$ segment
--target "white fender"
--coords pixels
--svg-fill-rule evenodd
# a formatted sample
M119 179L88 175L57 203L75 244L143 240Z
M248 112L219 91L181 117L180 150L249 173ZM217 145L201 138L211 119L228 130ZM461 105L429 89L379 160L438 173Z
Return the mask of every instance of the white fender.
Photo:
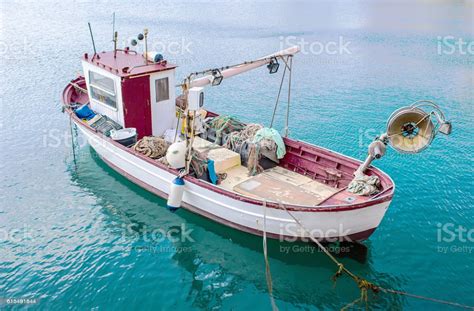
M180 208L182 201L184 190L184 186L185 184L183 179L179 177L178 177L173 180L170 187L170 190L167 202L167 206L171 211L175 211Z

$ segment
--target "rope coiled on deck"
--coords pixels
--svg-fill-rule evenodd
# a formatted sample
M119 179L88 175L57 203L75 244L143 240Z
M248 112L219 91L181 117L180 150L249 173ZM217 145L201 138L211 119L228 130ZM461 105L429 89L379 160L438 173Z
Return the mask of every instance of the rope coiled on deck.
M144 155L153 159L157 159L165 156L167 150L169 146L167 142L163 138L159 137L149 136L145 136L132 146L132 149Z

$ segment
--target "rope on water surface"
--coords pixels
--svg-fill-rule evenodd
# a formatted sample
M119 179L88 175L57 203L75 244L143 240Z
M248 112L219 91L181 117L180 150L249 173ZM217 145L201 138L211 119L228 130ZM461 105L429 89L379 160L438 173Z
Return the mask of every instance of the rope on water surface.
M290 217L301 227L312 241L336 264L338 268L337 272L333 275L332 279L335 283L338 277L345 273L355 281L360 291L360 297L343 307L341 310L345 310L359 303L365 303L367 309L368 307L368 294L369 290L377 294L379 291L418 299L460 308L474 310L473 306L464 305L456 302L449 301L413 294L407 292L384 288L356 275L349 270L332 255L310 232L293 214L289 212L283 204L280 204L280 207L287 212ZM264 249L265 259L267 262L266 245L266 241L265 222L266 214L264 214L264 243L265 247ZM264 209L266 209L266 203L264 200Z

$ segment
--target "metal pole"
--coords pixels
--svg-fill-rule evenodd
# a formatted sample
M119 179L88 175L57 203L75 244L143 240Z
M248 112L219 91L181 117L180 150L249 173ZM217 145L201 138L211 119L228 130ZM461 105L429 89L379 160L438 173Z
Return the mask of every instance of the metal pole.
M113 41L115 37L115 12L113 12L113 23L112 21L113 27Z
M92 31L90 22L88 22L88 26L90 31L90 34L93 46L94 52L94 56L96 56L97 55L97 58L101 58L98 56L97 54L95 44Z
M145 64L148 64L147 51L148 53L147 43L148 29L144 29L144 33L145 47Z
M118 33L116 31L114 34L114 58L116 58L117 46Z
M113 12L113 23L112 21L113 27L113 34L114 50L114 58L116 58L117 44L117 40L118 34L115 30L115 12Z

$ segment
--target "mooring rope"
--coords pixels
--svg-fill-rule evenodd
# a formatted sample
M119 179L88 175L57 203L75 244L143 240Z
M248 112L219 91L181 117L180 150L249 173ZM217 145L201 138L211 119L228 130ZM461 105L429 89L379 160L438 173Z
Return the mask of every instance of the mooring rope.
M289 212L283 204L278 205L289 214L288 215L301 227L312 241L336 264L338 268L337 272L333 275L332 280L336 283L338 277L345 273L351 277L356 283L360 290L360 297L343 307L341 310L345 310L354 305L361 302L365 302L367 308L368 300L368 294L369 290L375 293L382 291L388 293L405 296L441 304L467 309L474 310L474 307L450 301L418 295L412 294L407 292L391 289L384 288L356 275L349 270L341 263L315 238L313 236L310 232L293 214ZM266 203L264 200L264 207L266 210ZM266 234L264 230L264 239L266 239ZM264 224L265 222L265 213L264 215ZM265 259L267 255L265 252Z
M273 289L271 272L268 258L267 247L266 226L266 202L264 199L263 204L264 213L263 226L263 247L265 263L265 271L268 290L273 311L277 311L279 310L275 302L273 294Z
M75 143L73 130L73 126L75 126L75 124L73 123L71 114L69 114L69 125L70 129L71 141L73 157L74 165L77 170L76 154L75 147Z
M73 86L76 90L86 94L88 94L88 93L87 89L85 89L80 86L76 83L72 82L69 82L70 85Z

